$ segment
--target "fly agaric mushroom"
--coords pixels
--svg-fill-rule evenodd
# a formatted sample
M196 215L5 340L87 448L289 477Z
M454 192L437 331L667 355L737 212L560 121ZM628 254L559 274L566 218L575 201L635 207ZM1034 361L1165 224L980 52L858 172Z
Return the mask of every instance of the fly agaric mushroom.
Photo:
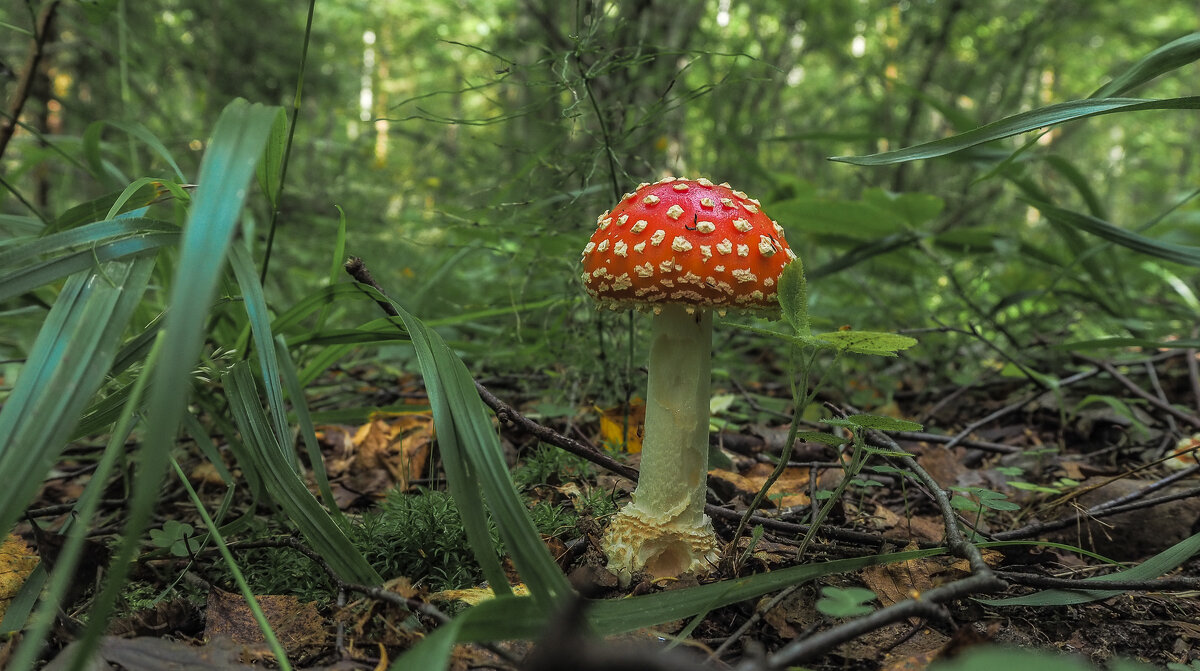
M640 474L633 497L608 527L604 542L609 568L626 585L634 572L643 571L656 578L708 573L718 560L718 544L710 519L704 513L708 451L709 404L712 310L724 314L727 309L770 311L776 306L776 282L785 265L796 257L784 239L784 230L760 210L759 202L725 184L715 185L707 179L667 178L653 184L644 183L597 219L598 226L584 250L582 280L588 293L602 305L615 310L630 307L653 312L645 427Z

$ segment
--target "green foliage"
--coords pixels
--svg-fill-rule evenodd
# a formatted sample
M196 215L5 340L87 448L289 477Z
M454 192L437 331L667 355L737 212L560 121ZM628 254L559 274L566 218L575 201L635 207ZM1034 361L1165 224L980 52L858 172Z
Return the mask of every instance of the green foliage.
M200 547L198 539L193 536L194 530L191 524L179 522L175 520L168 520L163 524L161 529L149 529L149 538L154 545L168 550L173 556L180 557L192 556Z
M561 449L548 445L538 445L533 452L525 456L512 472L512 480L521 490L544 484L558 484L593 477L594 468L581 457L575 456Z
M875 609L867 603L877 598L874 592L868 589L858 587L842 588L827 586L821 588L821 598L816 601L816 609L827 616L841 618L854 617L868 614Z

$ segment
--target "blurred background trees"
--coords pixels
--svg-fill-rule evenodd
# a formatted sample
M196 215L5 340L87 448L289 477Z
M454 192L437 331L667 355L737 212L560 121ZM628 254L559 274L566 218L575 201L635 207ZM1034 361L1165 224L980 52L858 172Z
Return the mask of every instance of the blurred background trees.
M348 225L347 253L364 256L382 282L416 314L442 323L471 366L497 371L541 370L582 382L588 393L621 395L593 387L626 357L626 317L592 312L576 280L578 254L599 212L636 183L669 174L712 177L748 191L784 226L810 272L814 316L824 328L935 329L910 356L964 380L1009 358L1035 368L1053 343L1115 335L1157 339L1193 335L1196 273L1050 224L1024 200L1036 193L1060 207L1085 212L1165 241L1200 244L1195 196L1200 117L1185 111L1106 116L1055 128L1010 160L1029 136L996 142L958 157L871 169L828 162L827 156L882 152L946 136L1037 106L1086 97L1143 54L1197 28L1192 3L1079 2L1066 0L904 1L429 0L421 3L327 0L316 4L295 138L266 288L278 310L326 282L341 209ZM16 137L1 159L0 236L17 237L28 216L47 219L142 176L170 177L169 165L145 143L105 121L139 125L159 140L189 176L194 174L216 115L233 96L292 108L308 7L278 0L6 1L0 17L5 108L9 110L30 46L29 32L39 11L56 14ZM43 312L26 304L9 311L0 358L19 358ZM1196 71L1191 64L1132 93L1143 98L1188 95ZM263 258L269 212L260 200L251 209L251 251Z

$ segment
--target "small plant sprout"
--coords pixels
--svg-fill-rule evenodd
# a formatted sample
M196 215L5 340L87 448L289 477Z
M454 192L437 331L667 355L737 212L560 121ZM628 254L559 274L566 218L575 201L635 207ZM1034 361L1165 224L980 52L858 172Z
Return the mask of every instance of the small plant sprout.
M640 476L632 498L608 527L604 543L610 569L626 585L634 573L644 571L654 578L709 572L718 560L718 544L710 520L704 513L708 449L712 312L740 309L770 312L777 306L778 275L795 256L785 241L783 229L760 210L759 202L725 184L716 185L707 179L665 178L653 184L643 183L597 220L597 229L582 254L584 287L599 304L614 309L631 308L653 312L645 427Z

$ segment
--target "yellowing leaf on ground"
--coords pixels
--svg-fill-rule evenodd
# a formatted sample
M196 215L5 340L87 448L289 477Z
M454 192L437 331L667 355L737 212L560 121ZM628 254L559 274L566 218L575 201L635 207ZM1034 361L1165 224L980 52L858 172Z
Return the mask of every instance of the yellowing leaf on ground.
M433 601L461 601L473 606L496 596L490 587L473 588L453 590L445 590L431 594L429 598ZM529 596L529 590L527 586L523 584L512 585L513 594L517 596Z
M424 475L434 434L432 416L427 413L388 413L378 412L372 414L368 422L354 430L341 426L318 426L318 437L324 444L333 448L334 452L327 464L330 474L335 476L375 469L385 469L393 481L402 488L407 488L410 482Z
M2 619L11 601L16 596L26 580L40 561L36 555L24 542L21 538L14 534L10 534L0 546L0 619Z
M778 507L783 508L808 504L810 500L808 493L810 469L799 467L788 467L773 484L766 499ZM774 465L766 463L757 463L743 474L719 469L709 471L710 476L729 482L742 492L753 495L761 489L774 469Z
M630 403L627 423L626 419L626 410L623 405L607 409L595 408L600 414L600 440L614 449L620 449L623 445L626 452L633 453L640 453L642 449L643 428L645 420L645 409L644 402L639 399L633 399ZM626 425L629 429L626 435Z

